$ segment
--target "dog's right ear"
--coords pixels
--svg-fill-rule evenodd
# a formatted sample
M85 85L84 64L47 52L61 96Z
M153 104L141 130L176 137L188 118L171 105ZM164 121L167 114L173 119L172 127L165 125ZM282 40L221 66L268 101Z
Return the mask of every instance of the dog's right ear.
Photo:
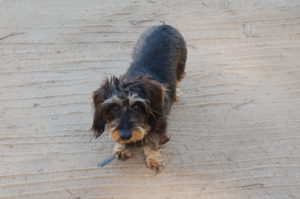
M97 139L104 131L105 127L105 121L106 119L102 109L103 93L101 86L100 88L93 93L93 97L94 113L93 124L91 129L94 133L94 135Z
M93 97L94 113L93 124L91 129L94 133L94 135L97 139L104 131L107 118L106 113L104 109L103 102L104 102L106 98L108 98L115 88L114 81L117 81L117 78L113 77L109 79L107 78L100 87L100 88L95 91L94 90Z
M94 112L94 116L93 125L91 129L94 133L94 135L97 139L104 132L107 116L105 108L105 105L102 103L113 94L111 93L115 93L117 89L118 86L119 88L120 80L123 78L118 78L114 76L113 76L109 78L106 78L100 87L93 94Z

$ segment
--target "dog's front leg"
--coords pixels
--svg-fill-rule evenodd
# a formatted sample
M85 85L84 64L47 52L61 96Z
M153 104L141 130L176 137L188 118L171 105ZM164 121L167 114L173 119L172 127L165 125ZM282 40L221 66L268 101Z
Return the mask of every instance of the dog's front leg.
M131 157L131 154L129 150L127 149L125 144L117 143L116 144L113 150L113 153L118 159L122 159L123 160L128 158Z
M148 167L154 170L158 171L162 169L163 167L163 160L159 149L157 148L152 147L149 145L147 145L143 147L146 160L146 163Z

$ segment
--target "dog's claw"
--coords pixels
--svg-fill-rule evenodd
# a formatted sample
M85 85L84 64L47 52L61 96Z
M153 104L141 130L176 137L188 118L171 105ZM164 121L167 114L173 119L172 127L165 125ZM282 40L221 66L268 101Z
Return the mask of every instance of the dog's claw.
M124 160L131 157L131 153L127 151L119 151L115 153L115 157L118 159Z
M113 153L117 159L125 160L126 159L132 156L131 155L131 154L125 146L126 145L120 144L116 144L114 149L113 152Z
M162 160L158 160L149 158L147 159L146 160L147 167L148 167L153 170L157 172L161 171L162 170L164 166Z

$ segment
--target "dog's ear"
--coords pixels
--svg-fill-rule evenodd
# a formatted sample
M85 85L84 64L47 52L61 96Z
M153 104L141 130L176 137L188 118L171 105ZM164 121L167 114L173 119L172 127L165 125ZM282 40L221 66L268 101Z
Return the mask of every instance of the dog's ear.
M94 133L94 135L97 139L104 131L107 118L106 113L104 109L103 103L110 95L113 91L114 87L114 83L119 80L118 79L114 77L113 77L110 79L107 78L100 87L100 88L95 91L94 90L93 97L94 113L93 124L91 129Z
M94 115L93 122L91 130L94 132L94 136L97 138L104 132L105 126L105 121L106 119L103 111L102 110L102 103L104 95L103 94L104 92L102 88L101 87L93 93L93 99L94 111Z
M153 113L158 112L158 113L162 113L164 99L166 94L166 90L163 85L153 80L147 80L144 88L145 88L146 93L148 96L150 103L151 110Z
M105 123L104 119L95 112L94 115L93 124L91 129L94 133L94 135L97 139L104 131L105 127Z
M164 99L166 94L166 90L164 86L160 83L154 80L152 80L148 78L142 78L143 86L149 102L150 108L149 112L150 112L149 124L153 130L158 128L162 125L161 124L165 119L165 114L163 106L164 104Z

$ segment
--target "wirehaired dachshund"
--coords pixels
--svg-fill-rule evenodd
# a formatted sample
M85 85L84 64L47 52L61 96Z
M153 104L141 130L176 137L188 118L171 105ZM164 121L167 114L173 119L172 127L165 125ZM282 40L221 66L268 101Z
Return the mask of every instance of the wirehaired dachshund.
M147 166L157 171L163 167L163 162L159 147L170 140L167 131L167 117L173 102L176 101L176 91L177 83L183 79L187 55L187 51L185 42L181 34L176 29L169 25L152 26L142 34L137 43L134 49L133 58L132 62L126 73L120 77L112 77L106 78L100 87L93 93L94 115L92 129L97 139L105 130L116 143L113 152L117 158L124 159L131 156L129 149L131 145L139 144L143 147Z

